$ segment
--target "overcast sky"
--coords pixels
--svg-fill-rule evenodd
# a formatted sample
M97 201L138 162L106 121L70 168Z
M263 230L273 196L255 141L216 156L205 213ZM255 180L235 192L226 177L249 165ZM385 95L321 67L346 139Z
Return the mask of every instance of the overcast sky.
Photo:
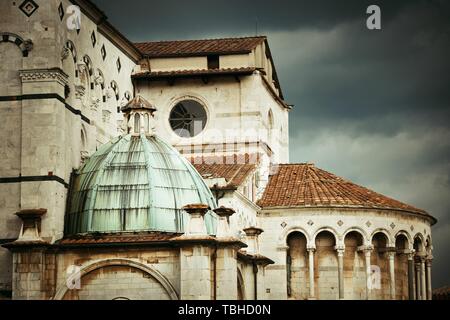
M450 283L450 197L450 2L442 0L418 1L311 1L179 0L93 0L108 16L110 21L132 41L190 39L256 35L267 35L286 100L296 106L290 116L291 162L314 162L317 166L384 194L426 210L440 220L433 228L433 283L436 288ZM373 31L366 28L366 9L369 4L377 4L381 7L382 29Z

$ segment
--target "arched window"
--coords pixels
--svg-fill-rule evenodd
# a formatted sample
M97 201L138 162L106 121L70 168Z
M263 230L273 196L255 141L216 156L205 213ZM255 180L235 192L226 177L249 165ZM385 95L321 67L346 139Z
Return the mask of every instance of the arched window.
M68 40L65 45L65 49L67 49L71 55L74 63L76 63L77 59L77 53L75 47L75 46L72 41Z
M274 124L273 113L271 109L270 109L268 113L268 138L269 142L271 142L273 135L273 130Z
M144 128L146 133L150 132L149 131L149 117L148 113L145 113L144 116Z
M268 124L269 130L272 130L274 125L273 114L272 110L269 110L268 115Z
M134 117L134 131L135 133L139 133L140 131L140 114L136 113Z
M92 62L89 56L85 55L83 58L83 62L85 63L90 76L94 75L93 74L93 67Z
M117 83L115 81L111 81L111 82L110 86L114 93L116 100L117 101L119 101L120 93Z

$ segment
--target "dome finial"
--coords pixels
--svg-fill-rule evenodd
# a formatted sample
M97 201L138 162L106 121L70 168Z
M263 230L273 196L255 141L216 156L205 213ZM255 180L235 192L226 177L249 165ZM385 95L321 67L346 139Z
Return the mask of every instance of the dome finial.
M142 97L143 96L138 95L121 108L121 110L124 114L125 120L123 129L126 133L130 133L134 135L138 135L142 134L149 135L155 135L155 126L154 113L157 109L149 102Z

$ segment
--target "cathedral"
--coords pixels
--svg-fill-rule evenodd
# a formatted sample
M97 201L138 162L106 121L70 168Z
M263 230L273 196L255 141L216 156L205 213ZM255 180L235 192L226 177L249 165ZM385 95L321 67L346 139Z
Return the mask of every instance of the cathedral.
M89 0L1 0L0 5L0 119L0 293L1 299L57 300L200 299L208 300L333 299L361 300L366 299L431 300L432 235L430 230L436 219L423 210L382 195L308 163L289 163L289 114L294 106L286 103L267 38L263 36L232 38L133 43L112 26L103 12Z

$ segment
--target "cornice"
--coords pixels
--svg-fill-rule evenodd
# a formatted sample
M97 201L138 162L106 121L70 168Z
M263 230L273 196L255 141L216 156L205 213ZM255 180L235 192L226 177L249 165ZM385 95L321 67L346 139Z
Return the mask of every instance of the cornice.
M59 82L63 86L68 84L68 75L62 70L58 68L51 68L49 69L35 69L19 70L19 75L21 79L22 83L35 82L44 82L55 81Z

